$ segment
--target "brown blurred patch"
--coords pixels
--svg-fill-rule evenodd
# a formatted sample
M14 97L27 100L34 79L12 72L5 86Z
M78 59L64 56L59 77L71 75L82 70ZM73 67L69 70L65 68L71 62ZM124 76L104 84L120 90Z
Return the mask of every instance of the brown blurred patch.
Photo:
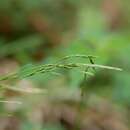
M20 120L16 117L13 116L9 117L0 117L0 130L20 130Z
M61 41L61 35L59 30L58 27L55 27L50 24L46 17L45 17L39 12L35 11L37 12L30 13L30 16L28 18L29 23L34 30L35 31L36 31L42 34L52 46L54 46L60 43Z
M10 37L12 32L12 28L11 17L7 16L9 15L4 15L1 11L0 14L0 33L5 36L6 36L6 38Z
M106 20L108 24L108 25L112 31L113 30L120 28L122 26L124 17L123 14L122 9L121 9L119 4L119 0L103 0L102 7L103 12L106 18Z
M73 130L77 129L82 130L128 130L127 124L126 121L125 113L124 113L116 108L109 102L108 102L105 100L101 100L101 101L92 106L87 106L83 108L80 107L80 102L76 102L73 104L68 103L64 102L55 103L47 102L45 101L43 105L40 105L39 109L35 108L35 109L40 111L40 113L38 112L36 110L36 114L33 110L33 114L36 115L39 113L40 117L38 119L39 122L43 122L43 124L48 123L59 123L64 126L67 130ZM33 118L33 121L36 121L35 118Z

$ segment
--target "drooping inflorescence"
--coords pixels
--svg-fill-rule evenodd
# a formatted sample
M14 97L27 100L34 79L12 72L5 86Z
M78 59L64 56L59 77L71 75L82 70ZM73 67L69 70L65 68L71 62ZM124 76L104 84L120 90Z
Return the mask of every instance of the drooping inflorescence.
M80 71L82 72L86 75L93 75L93 73L89 72L90 69L94 69L95 70L97 68L105 69L116 70L121 71L122 69L114 67L101 65L95 64L93 59L97 58L95 57L97 56L85 55L70 55L72 56L67 56L61 59L55 63L51 64L33 65L27 65L19 69L17 72L3 76L0 76L0 81L5 80L15 79L19 79L20 77L20 79L30 77L38 74L45 73L54 73L58 70L56 69L71 69L75 68L79 69L86 68L85 71ZM84 58L88 59L90 63L64 63L62 62L68 59L73 58L75 58L73 57L80 58Z

